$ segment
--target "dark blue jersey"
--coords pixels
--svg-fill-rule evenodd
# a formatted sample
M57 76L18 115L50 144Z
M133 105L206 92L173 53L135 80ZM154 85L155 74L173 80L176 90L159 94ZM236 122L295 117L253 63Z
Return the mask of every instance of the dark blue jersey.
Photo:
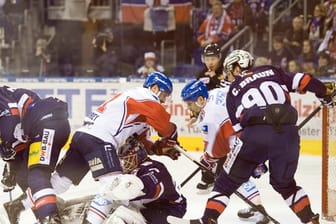
M17 141L14 134L16 126L20 123L25 135L32 134L32 129L36 129L40 122L42 122L48 118L61 119L67 118L67 105L63 102L54 98L50 98L42 99L34 92L30 90L21 88L15 89L11 88L7 86L2 86L0 89L0 126L1 140L10 144L12 144Z
M268 105L275 104L287 104L289 109L296 110L291 105L289 92L294 92L305 93L307 90L315 93L317 97L324 97L326 93L326 89L323 83L308 74L300 73L287 73L279 68L268 65L264 66L258 66L243 72L239 75L231 85L227 97L227 107L230 119L235 131L237 132L241 130L244 122L248 120L252 116L260 116L264 115L264 111Z
M184 196L178 191L172 178L166 167L162 163L155 160L149 160L144 162L140 165L138 169L134 170L135 174L141 179L145 186L143 192L146 194L133 200L141 200L145 207L162 206L182 205L186 206L186 200Z

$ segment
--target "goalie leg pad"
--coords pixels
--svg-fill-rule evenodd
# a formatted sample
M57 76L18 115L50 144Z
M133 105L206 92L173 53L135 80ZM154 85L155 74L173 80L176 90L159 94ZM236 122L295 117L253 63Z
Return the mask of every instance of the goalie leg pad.
M143 195L142 189L144 188L144 185L140 178L134 175L128 174L120 174L122 175L117 175L108 177L104 177L104 182L106 182L106 178L112 179L110 178L113 177L112 181L107 182L107 183L104 188L104 194L105 196L112 200L130 200Z
M142 214L138 211L134 209L134 210L121 205L116 209L108 220L107 223L110 224L115 224L114 220L120 220L120 219L124 221L124 223L129 224L146 224L146 221Z
M87 214L86 220L90 222L88 223L95 224L99 224L103 223L106 219L110 212L113 207L113 202L108 199L102 195L98 193L92 201L89 207Z

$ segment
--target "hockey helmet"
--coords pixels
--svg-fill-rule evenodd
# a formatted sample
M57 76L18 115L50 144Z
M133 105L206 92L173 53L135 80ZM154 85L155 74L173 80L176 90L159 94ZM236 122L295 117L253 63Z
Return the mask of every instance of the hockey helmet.
M163 73L155 71L155 72L150 73L147 77L143 85L143 87L148 88L156 84L159 87L160 91L164 91L169 95L171 95L173 88L171 80L165 75Z
M243 69L247 69L251 68L254 64L254 58L248 51L242 50L233 50L225 59L223 65L224 69L229 72L232 72L234 68L234 65L238 65L239 67Z
M191 101L195 102L199 96L201 96L205 98L208 98L208 93L206 85L201 81L197 80L193 80L186 84L184 88L183 88L181 92L181 96L183 101Z
M124 174L125 173L129 173L136 168L144 161L148 158L148 155L144 145L133 136L130 136L126 141L118 150L118 156L121 162Z
M217 46L219 45L215 43L211 43L207 45L206 45L203 51L202 56L216 56L220 57L221 55L221 50L219 46Z

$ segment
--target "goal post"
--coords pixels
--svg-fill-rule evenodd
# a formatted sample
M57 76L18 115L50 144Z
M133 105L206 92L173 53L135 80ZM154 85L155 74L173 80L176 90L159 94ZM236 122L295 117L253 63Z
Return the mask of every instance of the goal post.
M322 218L329 221L336 221L336 159L336 107L323 107L322 115Z

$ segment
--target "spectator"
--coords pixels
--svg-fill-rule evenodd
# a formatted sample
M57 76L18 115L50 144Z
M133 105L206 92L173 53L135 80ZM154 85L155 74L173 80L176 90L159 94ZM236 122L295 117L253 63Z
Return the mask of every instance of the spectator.
M290 60L288 63L288 69L287 69L289 72L296 73L300 72L301 70L300 66L297 60Z
M269 57L271 60L272 65L280 67L285 70L286 70L288 65L288 61L292 59L292 56L284 46L283 39L281 36L274 36L273 39L272 47L273 47Z
M248 4L247 4L242 0L233 0L229 6L228 5L227 11L233 25L234 29L235 32L239 31L242 28L247 25L254 27L252 15L252 11Z
M329 0L324 2L324 5L327 10L327 16L325 22L325 28L329 30L336 31L336 0Z
M330 63L334 65L336 64L336 31L334 31L331 35L330 39L328 43L327 51L329 52L330 58Z
M335 66L333 66L330 62L330 55L325 52L321 52L318 56L318 62L317 64L315 76L318 77L323 76L327 77L334 76L336 75Z
M303 70L303 71L311 74L315 74L316 60L315 56L315 52L311 41L307 39L303 41L302 51L298 58L299 65L300 63Z
M114 36L112 30L108 28L107 28L101 32L98 32L92 41L92 44L95 49L95 54L94 52L95 58L99 58L100 56L108 51L108 49L112 47L113 39L114 41Z
M261 56L260 56L256 58L255 61L255 66L268 65L272 64L271 63L269 58Z
M326 13L326 9L324 5L322 4L318 4L314 7L314 11L313 16L309 23L308 24L308 31L309 41L310 39L313 43L314 49L316 50L322 41L325 34L325 25Z
M256 44L255 51L259 51L257 52L262 55L266 53L265 51L267 44L267 38L268 38L267 34L266 29L268 25L268 12L270 5L271 1L269 0L246 0L246 1L250 8L252 13L252 18L251 22L254 23L254 27L256 39Z
M292 21L292 27L287 30L286 30L284 39L283 40L285 47L289 50L293 57L294 57L300 53L302 49L302 43L305 38L306 40L307 35L304 29L304 24L303 17L301 16L296 16Z
M114 36L112 30L108 28L107 28L101 32L98 32L97 34L92 41L92 44L95 50L94 51L94 63L97 71L97 75L101 76L105 76L108 77L121 75L122 72L120 66L120 61L117 52L119 52L119 48L114 44Z
M39 75L40 77L46 75L47 75L47 67L48 65L51 61L51 57L48 51L47 40L43 38L38 38L36 42L35 57L35 58L39 64L38 69L39 67L38 73L33 74L35 75Z
M217 43L221 47L227 39L228 40L233 31L232 23L230 18L226 11L224 10L220 1L214 1L212 5L212 13L207 16L200 26L198 30L197 41L199 45L195 52L194 58L195 60L195 64L202 65L201 58L201 53L203 48L207 45L211 43Z
M157 65L157 61L156 56L154 52L146 52L144 55L144 64L140 67L138 68L136 72L138 76L138 77L145 78L147 77L147 75L155 71L164 72L164 69L162 65L158 64Z

